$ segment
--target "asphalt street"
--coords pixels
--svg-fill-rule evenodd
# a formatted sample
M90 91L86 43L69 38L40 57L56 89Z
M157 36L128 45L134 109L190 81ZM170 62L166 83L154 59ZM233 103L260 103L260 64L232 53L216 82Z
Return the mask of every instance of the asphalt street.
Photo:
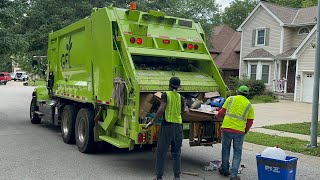
M30 123L29 116L29 106L32 92L35 87L26 87L16 82L10 82L5 86L0 84L0 179L28 179L32 180L45 179L57 179L61 180L78 179L137 180L151 180L154 176L155 155L152 151L133 150L135 151L119 150L112 150L104 149L95 154L84 154L80 153L75 145L67 145L62 140L59 127L55 127L49 124L34 125ZM212 147L190 147L185 140L182 149L182 172L190 172L199 173L199 176L182 175L181 179L191 180L228 179L219 175L216 171L204 171L203 167L213 160L219 160L221 152L221 145L219 144ZM261 152L265 147L245 143L244 147L242 163L248 167L242 171L241 178L247 180L257 180L257 175L255 155ZM289 152L290 155L295 155L301 157L299 161L298 174L297 179L319 179L318 176L320 162L319 158L306 156ZM168 155L164 179L172 179L172 170L170 154Z

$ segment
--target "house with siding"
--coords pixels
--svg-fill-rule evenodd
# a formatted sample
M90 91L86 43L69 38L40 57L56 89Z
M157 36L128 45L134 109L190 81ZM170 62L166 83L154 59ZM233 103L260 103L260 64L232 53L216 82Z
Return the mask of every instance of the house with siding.
M262 0L255 8L238 29L241 33L240 57L239 74L241 78L246 77L252 79L261 80L265 82L266 86L269 90L283 94L291 95L293 101L306 102L312 102L313 79L316 49L315 50L316 38L316 26L317 7L299 8L292 8L276 5L263 1Z
M240 39L241 33L236 31L228 26L226 25L221 25L213 28L213 32L211 40L212 47L213 47L210 51L211 55L215 62L217 66L221 69L222 73L222 76L225 82L229 88L232 88L230 82L230 77L238 77L239 73L240 50Z

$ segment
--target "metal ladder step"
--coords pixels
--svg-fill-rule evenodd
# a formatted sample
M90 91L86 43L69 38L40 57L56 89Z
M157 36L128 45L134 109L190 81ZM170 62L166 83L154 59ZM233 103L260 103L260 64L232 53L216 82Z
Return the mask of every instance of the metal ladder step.
M108 136L99 136L100 139L105 141L119 148L129 148L129 144L116 138Z

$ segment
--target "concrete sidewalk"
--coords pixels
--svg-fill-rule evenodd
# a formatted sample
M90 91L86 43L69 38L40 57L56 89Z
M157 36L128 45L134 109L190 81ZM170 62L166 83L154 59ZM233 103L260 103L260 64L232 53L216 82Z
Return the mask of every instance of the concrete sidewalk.
M253 105L255 110L255 118L253 126L253 128L261 127L269 125L293 123L310 122L311 120L312 107L311 109L312 104L308 103L301 103L289 101L281 101L277 103L271 103L255 104Z
M297 123L307 122L311 122L312 107L312 103L301 103L289 101L281 101L277 103L254 104L255 112L255 118L254 123L250 131L257 132L271 135L275 135L285 137L290 137L306 141L310 141L310 135L305 135L274 130L263 128L263 126L282 124ZM318 141L320 144L320 137Z

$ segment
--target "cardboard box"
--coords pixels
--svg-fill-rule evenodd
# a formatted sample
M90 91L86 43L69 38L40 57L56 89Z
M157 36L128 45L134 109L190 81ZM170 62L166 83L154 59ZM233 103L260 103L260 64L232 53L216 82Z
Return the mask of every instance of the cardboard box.
M190 108L189 113L182 113L182 116L183 122L201 122L205 121L218 122L222 120L218 120L215 116L216 113L212 113L202 112L198 110L191 109Z
M207 92L206 94L205 92L205 97L206 99L210 99L214 97L219 97L220 96L219 92Z
M140 111L139 115L140 119L144 119L145 117L150 111L153 105L154 104L152 104L149 102L145 101L145 102L140 103Z
M154 99L155 98L153 94L151 93L141 93L140 98L140 104L146 102L150 102L151 104Z

